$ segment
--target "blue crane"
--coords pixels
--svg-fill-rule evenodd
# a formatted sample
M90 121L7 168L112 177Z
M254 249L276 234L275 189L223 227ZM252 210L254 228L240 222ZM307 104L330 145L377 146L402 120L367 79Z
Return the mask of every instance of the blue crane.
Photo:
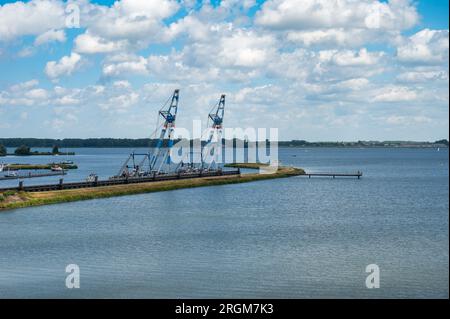
M208 118L209 136L205 145L202 152L202 170L205 166L207 164L207 168L210 169L212 164L218 160L218 156L221 154L222 140L222 134L224 114L225 104L225 94L222 94L218 103L213 108L211 112L209 113ZM213 139L214 135L215 137L214 142ZM206 160L208 163L205 163L205 158Z
M171 161L170 155L170 151L173 145L173 136L178 106L179 96L179 89L175 89L173 94L168 108L164 110L165 104L160 111L158 115L162 118L164 122L152 157L150 163L150 170L154 172L159 173L163 164L165 163L170 165ZM156 165L160 157L161 151L166 133L168 133L167 137L168 141L167 149L164 153L160 164L158 169L156 170Z
M222 125L224 116L225 100L225 94L222 94L219 101L218 105L215 108L215 113L214 111L210 113L208 117L212 122L212 128L217 129L222 129Z

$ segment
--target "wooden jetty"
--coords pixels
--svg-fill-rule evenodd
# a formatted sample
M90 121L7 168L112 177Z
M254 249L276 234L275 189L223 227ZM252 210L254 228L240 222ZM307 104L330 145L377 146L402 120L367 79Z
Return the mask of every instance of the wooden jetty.
M357 177L359 180L363 175L364 174L360 171L356 171L358 172L350 173L341 173L335 172L337 173L323 172L319 172L311 173L305 172L305 174L300 176L308 176L308 178L315 177L332 177L333 179L337 177Z

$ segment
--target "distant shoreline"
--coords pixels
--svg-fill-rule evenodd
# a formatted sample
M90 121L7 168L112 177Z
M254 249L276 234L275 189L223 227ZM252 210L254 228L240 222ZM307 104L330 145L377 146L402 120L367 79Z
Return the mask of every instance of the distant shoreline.
M141 138L137 139L103 138L75 139L76 138L62 139L21 138L0 138L0 145L12 148L24 145L35 148L51 148L56 145L60 148L142 148L156 146L157 139ZM303 140L279 141L278 144L279 147L297 147L301 148L316 147L358 148L443 148L448 147L448 140L443 139L434 142L424 141L333 141L311 142ZM235 140L235 145L243 144L247 145L247 143L241 140ZM225 142L232 143L229 140Z
M64 156L75 155L75 153L73 152L66 152L62 153L62 152L57 153L47 152L32 152L29 154L22 154L8 153L4 155L0 155L1 156L18 156L22 157L37 156Z

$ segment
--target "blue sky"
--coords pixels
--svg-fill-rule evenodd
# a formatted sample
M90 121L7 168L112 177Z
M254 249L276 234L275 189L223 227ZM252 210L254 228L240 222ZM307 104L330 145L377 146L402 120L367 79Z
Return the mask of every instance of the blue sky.
M344 0L339 2L322 0L222 1L211 2L159 0L86 1L35 0L22 2L0 0L0 137L148 137L155 127L157 111L175 88L181 88L178 126L190 129L193 120L205 120L210 107L216 103L222 92L227 94L225 127L278 127L280 139L332 140L385 139L432 140L448 137L448 1L407 1ZM79 26L67 25L67 19L73 17L73 6L79 11Z

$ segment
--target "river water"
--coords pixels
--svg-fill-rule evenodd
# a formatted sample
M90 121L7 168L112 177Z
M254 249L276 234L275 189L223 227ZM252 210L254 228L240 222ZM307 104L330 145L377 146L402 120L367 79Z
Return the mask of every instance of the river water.
M279 155L282 164L302 167L309 171L364 171L363 179L296 177L233 185L226 185L102 199L14 210L0 213L0 297L121 298L312 298L448 298L449 278L449 172L448 149L398 149L280 148ZM77 155L70 158L80 166L78 170L69 172L65 180L81 180L93 171L103 178L116 174L130 150L126 149L74 149ZM65 285L67 264L77 264L80 269L80 289L68 289ZM365 267L370 264L378 264L380 271L380 289L367 289ZM46 163L54 161L51 156L20 158L8 157L1 160L13 163ZM55 182L57 177L25 180L25 184ZM0 187L16 185L18 181L0 181Z

